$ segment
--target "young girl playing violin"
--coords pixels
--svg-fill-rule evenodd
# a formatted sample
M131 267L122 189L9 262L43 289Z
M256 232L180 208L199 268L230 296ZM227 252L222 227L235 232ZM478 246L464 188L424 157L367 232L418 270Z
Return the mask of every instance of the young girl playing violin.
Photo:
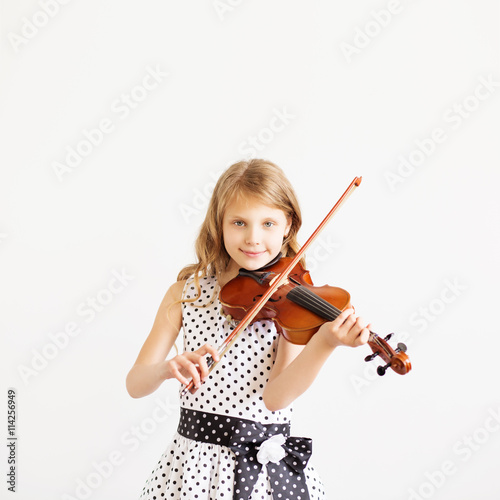
M294 191L281 169L269 161L254 159L236 163L224 172L217 183L196 243L197 263L183 268L163 299L151 331L127 377L127 390L132 397L137 398L153 393L166 379L176 379L186 386L192 378L196 391L181 391L181 412L178 430L147 481L140 498L146 500L169 498L210 499L324 499L324 490L320 479L308 462L311 451L310 439L290 437L291 403L311 385L325 361L338 346L359 346L368 342L369 326L348 307L334 321L323 324L305 346L292 344L278 334L273 320L259 320L247 327L221 360L217 348L234 328L234 324L222 314L218 295L221 287L238 275L239 268L256 271L279 255L293 257L299 249L297 234L301 224L301 213ZM165 360L182 328L184 352ZM210 371L206 360L210 355L216 363Z

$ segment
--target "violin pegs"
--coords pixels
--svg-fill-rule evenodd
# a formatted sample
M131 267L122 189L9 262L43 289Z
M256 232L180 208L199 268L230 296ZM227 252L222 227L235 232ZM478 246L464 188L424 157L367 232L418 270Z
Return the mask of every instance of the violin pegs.
M391 363L390 362L385 365L381 365L377 367L377 373L380 377L381 376L385 375L386 370L391 366Z
M384 339L385 341L389 341L390 339L394 334L395 333L391 333L387 335Z
M378 352L376 352L372 354L365 357L365 362L369 362L376 358L380 353Z
M403 343L398 343L395 352L403 352L403 353L407 351L407 346Z

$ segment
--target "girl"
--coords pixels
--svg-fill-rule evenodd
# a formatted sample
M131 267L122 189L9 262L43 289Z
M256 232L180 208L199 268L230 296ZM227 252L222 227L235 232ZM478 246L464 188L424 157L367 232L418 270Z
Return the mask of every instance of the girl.
M218 292L222 286L237 275L240 268L255 270L264 266L281 252L285 256L294 256L298 249L297 234L301 224L301 214L294 191L280 168L268 161L254 159L236 163L224 172L217 183L196 243L197 263L183 268L161 303L152 329L127 377L127 390L133 398L146 396L156 390L164 380L174 378L186 386L192 377L197 391L181 395L181 415L177 432L147 481L140 498L146 500L169 498L210 499L324 499L323 485L312 467L307 464L311 449L310 439L290 437L291 403L308 388L331 353L339 346L360 346L368 341L369 327L348 308L333 321L323 324L305 347L292 344L279 335L272 320L258 321L247 327L223 358L209 373L206 359L208 354L219 361L217 348L235 326L221 314ZM181 327L184 335L184 352L166 361Z

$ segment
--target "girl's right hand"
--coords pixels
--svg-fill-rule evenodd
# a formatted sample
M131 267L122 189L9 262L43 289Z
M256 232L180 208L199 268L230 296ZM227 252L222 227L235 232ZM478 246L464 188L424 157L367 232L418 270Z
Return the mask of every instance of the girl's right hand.
M219 355L215 347L209 344L205 344L196 351L189 352L185 352L159 364L159 375L162 381L171 378L175 378L180 382L186 386L189 382L188 378L190 375L197 390L208 376L209 370L206 359L207 354L211 355L215 362L219 361Z

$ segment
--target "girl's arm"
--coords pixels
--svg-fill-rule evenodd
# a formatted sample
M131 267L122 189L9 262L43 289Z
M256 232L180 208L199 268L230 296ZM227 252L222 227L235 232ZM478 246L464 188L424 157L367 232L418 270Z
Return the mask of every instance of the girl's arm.
M295 345L287 341L284 337L279 337L278 350L274 366L263 394L264 403L269 410L276 411L286 407L310 387L323 365L334 350L340 345L355 347L367 343L370 331L361 318L356 318L353 309L349 308L342 312L335 321L323 324L305 346Z
M204 355L209 353L218 360L218 355L216 349L210 345L206 345L195 351L181 354L169 360L164 360L173 346L182 325L182 307L180 302L185 282L185 280L174 283L167 292L160 306L151 331L144 344L133 367L129 372L126 379L126 387L129 394L134 398L138 398L148 395L156 390L165 379L175 378L185 385L189 382L188 377L192 377L198 388L200 381L208 376L208 369Z

